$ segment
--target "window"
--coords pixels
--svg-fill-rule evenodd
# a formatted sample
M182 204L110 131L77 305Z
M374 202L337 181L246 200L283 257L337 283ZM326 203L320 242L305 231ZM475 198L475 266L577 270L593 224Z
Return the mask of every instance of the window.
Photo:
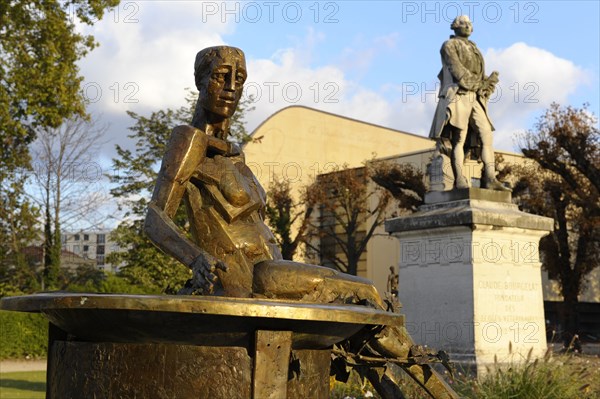
M79 234L75 234L74 236L74 240L77 241L81 240L80 239L80 238Z
M83 245L83 252L88 252L89 248L89 246L87 245Z
M96 249L96 254L100 255L104 255L105 253L105 246L103 245L98 245Z
M80 251L80 246L78 245L74 245L73 248L73 252L78 254Z
M83 236L83 240L85 241L89 241L89 236L88 234L84 234Z
M100 266L105 264L105 256L103 255L97 255L96 257L97 265L101 265Z
M105 242L105 234L97 234L96 239L97 237L97 243L100 244L104 244Z

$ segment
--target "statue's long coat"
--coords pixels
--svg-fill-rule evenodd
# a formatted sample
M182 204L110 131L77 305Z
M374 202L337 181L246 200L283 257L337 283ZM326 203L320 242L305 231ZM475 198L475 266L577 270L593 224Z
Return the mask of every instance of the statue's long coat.
M485 80L484 63L483 57L475 44L467 39L451 36L442 46L440 51L442 60L442 69L438 76L441 84L438 103L429 136L433 140L441 137L450 138L450 132L449 125L458 126L463 118L469 118L472 110L472 105L463 101L456 101L457 96L477 91ZM493 131L493 126L487 112L487 101L476 94L476 99L484 109ZM466 142L474 144L478 137L468 137Z

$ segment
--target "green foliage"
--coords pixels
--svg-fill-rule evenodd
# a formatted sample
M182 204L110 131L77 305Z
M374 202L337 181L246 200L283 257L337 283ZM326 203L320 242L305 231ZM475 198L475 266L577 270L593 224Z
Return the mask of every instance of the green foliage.
M8 185L0 184L0 297L12 294L17 294L39 288L35 271L27 262L22 250L39 236L36 228L39 209L33 206L22 194L21 190L23 183L22 177L6 183Z
M143 222L160 163L172 130L176 126L189 123L193 113L191 105L193 94L189 93L187 100L188 104L178 109L153 112L148 118L129 111L128 115L136 122L129 129L133 132L128 137L135 141L135 152L116 145L118 158L113 159L113 166L118 173L110 177L112 182L117 184L110 192L115 197L121 199L120 206L126 208L126 216L130 219L121 223L113 233L112 239L123 248L128 248L126 252L113 253L107 258L110 263L121 265L121 275L133 284L147 287L152 290L165 291L175 291L182 286L190 276L188 269L156 248L143 232ZM185 211L182 203L175 221L183 230L185 227Z
M27 356L34 357L45 357L47 352L48 328L48 321L43 315L35 313L24 313L18 312L0 311L0 359L13 358L22 358Z
M496 366L480 379L462 379L457 385L458 392L468 398L487 399L503 399L507 398L524 399L590 399L600 397L600 392L596 391L592 386L593 381L592 370L578 359L568 356L553 358L549 352L544 358L533 361L527 358L525 362L511 364L507 366Z
M84 292L126 294L158 294L163 291L146 286L132 284L128 278L113 274L103 274L102 279L90 279L78 284L70 284L68 288L69 292Z
M94 21L102 18L105 9L117 6L120 0L72 0L68 1L49 0L11 1L2 2L0 6L0 49L2 53L0 60L0 120L2 124L0 131L3 147L9 154L2 158L1 166L14 165L23 166L15 156L27 153L26 146L35 136L35 127L58 127L64 119L76 115L82 116L86 115L84 98L80 86L83 79L79 74L79 69L76 63L96 46L92 36L81 35L76 31L75 16L83 22L91 25Z
M380 397L372 386L369 381L360 379L362 378L354 371L352 371L348 380L346 383L336 381L334 377L330 377L330 399L343 399L349 397L359 399L372 397L376 399Z
M163 253L155 247L143 232L143 221L141 217L133 222L122 222L112 234L112 239L124 248L128 248L128 251L111 253L107 258L110 263L123 265L119 275L127 280L130 284L143 287L154 293L176 293L191 276L190 270L173 258Z

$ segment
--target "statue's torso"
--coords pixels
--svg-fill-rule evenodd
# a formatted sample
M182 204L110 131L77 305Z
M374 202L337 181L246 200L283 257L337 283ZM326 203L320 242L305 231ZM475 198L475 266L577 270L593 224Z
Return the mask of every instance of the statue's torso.
M252 293L252 284L253 266L260 261L282 259L274 236L264 222L262 215L264 211L266 197L263 189L243 160L243 156L217 156L207 157L197 169L186 186L185 200L193 238L198 246L215 257L223 260L229 267L228 271L219 276L225 290L241 290L242 295Z

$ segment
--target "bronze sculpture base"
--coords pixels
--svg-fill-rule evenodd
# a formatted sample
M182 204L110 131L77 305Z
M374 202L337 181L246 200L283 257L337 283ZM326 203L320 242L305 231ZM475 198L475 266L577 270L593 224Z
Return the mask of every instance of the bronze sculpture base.
M54 362L53 367L49 369L47 397L65 399L94 398L155 398L160 399L183 398L224 398L238 399L270 397L279 398L282 392L288 399L329 398L329 374L330 352L326 350L303 350L291 352L292 359L296 359L302 369L290 379L287 372L288 359L286 359L284 370L274 368L272 363L267 368L261 385L255 387L255 381L260 380L260 376L253 375L253 371L260 372L260 368L255 368L254 360L246 347L215 347L163 344L137 344L82 342L73 342L58 340L52 343L49 356ZM284 372L283 381L274 374Z
M51 293L1 299L0 309L44 313L50 321L47 386L47 398L115 397L192 398L203 397L218 398L329 398L329 374L332 345L353 335L365 326L403 324L403 316L361 306L345 305L330 305L241 298Z

